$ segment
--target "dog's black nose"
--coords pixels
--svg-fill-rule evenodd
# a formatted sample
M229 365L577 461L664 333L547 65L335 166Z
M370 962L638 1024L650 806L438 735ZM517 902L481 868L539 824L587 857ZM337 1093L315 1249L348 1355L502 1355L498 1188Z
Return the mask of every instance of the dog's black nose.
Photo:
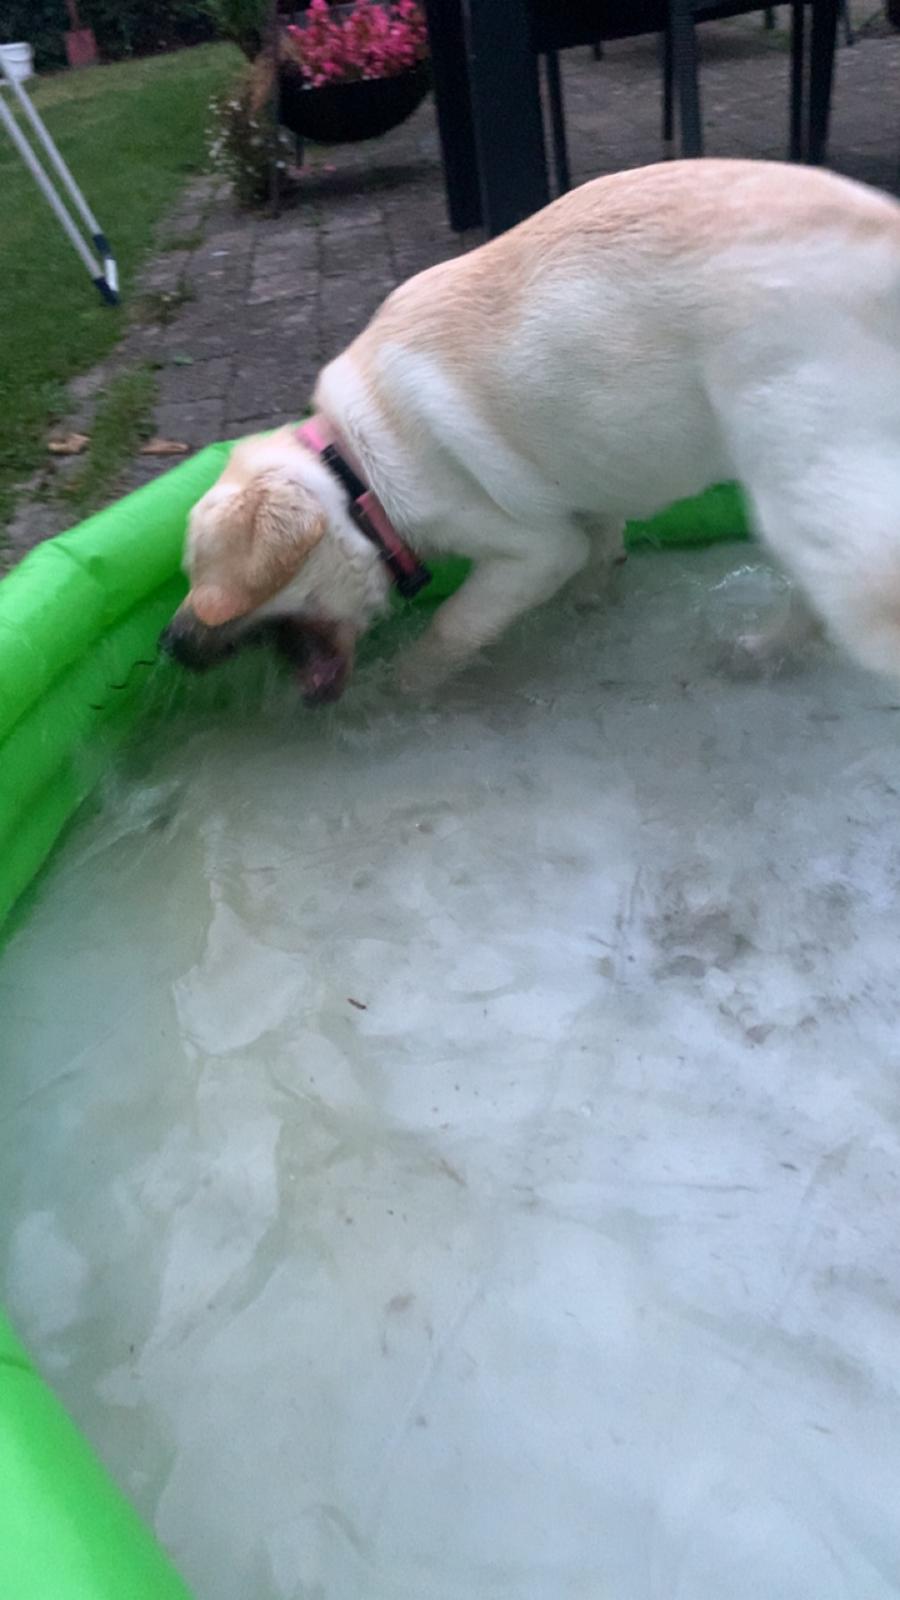
M190 619L183 621L176 617L159 636L158 649L182 667L193 672L203 672L235 653L236 645L233 635L220 629L207 629Z
M177 649L175 637L171 625L162 631L158 640L158 648L160 652L172 658L177 658Z
M233 657L247 646L271 642L271 624L248 625L243 619L218 625L208 625L200 622L189 605L185 604L177 612L158 638L158 650L173 660L180 666L192 672L203 672Z
M199 670L209 663L205 653L201 651L193 631L178 626L172 622L159 636L158 645L159 651L182 666L192 670Z

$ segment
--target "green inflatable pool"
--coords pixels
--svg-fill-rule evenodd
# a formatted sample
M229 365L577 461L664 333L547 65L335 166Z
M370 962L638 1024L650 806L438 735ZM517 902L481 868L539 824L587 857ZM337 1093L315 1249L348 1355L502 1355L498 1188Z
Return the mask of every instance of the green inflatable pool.
M68 821L99 777L114 745L141 711L146 668L154 662L157 636L185 591L180 562L187 512L220 473L229 447L219 443L123 501L33 551L0 586L0 923L7 929L27 912L26 889L43 865ZM32 1366L8 1323L0 1322L0 1595L32 1600L183 1600L189 1592ZM630 529L629 542L684 546L745 535L745 522L738 491L725 486ZM460 563L446 563L421 601L431 604L457 585L465 569Z

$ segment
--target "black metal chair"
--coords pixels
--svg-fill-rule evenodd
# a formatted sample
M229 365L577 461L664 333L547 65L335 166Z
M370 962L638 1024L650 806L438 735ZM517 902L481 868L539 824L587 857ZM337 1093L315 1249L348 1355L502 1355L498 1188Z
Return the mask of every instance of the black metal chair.
M661 34L664 42L665 134L674 130L674 106L677 100L683 153L701 154L702 142L696 27L698 19L761 10L756 0L614 0L425 0L450 220L457 232L482 225L490 235L504 231L550 199L538 68L541 57L546 61L553 138L557 156L557 188L568 186L564 113L558 54L567 48L650 33ZM815 163L823 158L827 134L839 0L792 0L793 30L791 153ZM805 2L813 12L807 99Z
M550 0L533 0L533 45L544 61L557 193L565 192L570 187L570 176L559 51L587 41L578 36L600 15L600 37L591 41L596 59L601 58L603 42L657 30L662 22L662 140L667 149L674 143L676 92L680 107L681 154L689 158L703 156L703 139L696 34L696 24L725 20L762 9L752 0L671 0L667 7L654 15L645 6L592 6L588 3L561 8ZM789 156L792 161L804 160L804 90L805 0L792 0L790 124ZM837 0L847 29L847 43L852 43L845 0ZM767 26L775 24L771 8L764 11Z

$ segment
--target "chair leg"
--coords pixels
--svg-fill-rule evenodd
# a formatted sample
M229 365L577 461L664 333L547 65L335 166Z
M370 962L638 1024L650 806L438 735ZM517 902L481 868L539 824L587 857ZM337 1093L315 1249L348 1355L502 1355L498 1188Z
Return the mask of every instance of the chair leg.
M601 41L596 41L592 47L592 56L594 61L598 62L603 60L605 55L604 46Z
M674 80L678 93L680 119L682 154L689 159L703 155L703 142L700 100L696 29L691 0L669 0L669 26L672 42Z
M483 225L491 239L543 207L550 198L540 86L540 65L530 37L528 0L466 0L465 10L471 110L474 128ZM435 0L439 10L452 9L447 0Z
M820 164L824 161L828 138L839 5L839 0L812 0L812 13L809 102L809 125L807 159L810 164Z
M855 39L849 8L848 0L839 0L840 19L842 23L844 32L845 44L848 47L853 47Z
M789 159L793 162L802 162L804 155L804 87L805 65L805 0L792 0L790 122Z
M547 51L544 56L550 112L557 194L565 194L571 186L566 133L564 100L558 51Z
M663 91L662 140L669 154L674 140L674 68L671 27L667 25L660 36L662 65Z
M477 146L470 90L470 73L465 41L462 7L440 0L424 0L429 37L432 75L444 174L446 201L452 230L459 232L481 225L482 217Z
M764 24L766 31L774 31L776 24L776 17L775 8L771 6L767 6L764 11Z

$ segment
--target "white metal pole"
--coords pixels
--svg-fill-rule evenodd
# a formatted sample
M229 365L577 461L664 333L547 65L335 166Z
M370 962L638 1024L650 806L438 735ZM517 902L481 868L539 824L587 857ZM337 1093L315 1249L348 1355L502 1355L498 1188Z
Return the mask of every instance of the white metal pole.
M102 274L100 264L90 252L70 214L52 186L46 174L17 124L13 115L2 96L0 96L0 117L21 158L57 217L92 278L96 281Z
M7 72L7 80L23 111L30 122L70 196L92 235L102 231L85 198L60 154L43 121L18 79Z
M88 248L67 208L57 193L0 91L0 118L19 154L60 223L104 299L111 303L118 302L118 276L116 263L107 240L39 115L19 82L0 57L0 69L12 89L91 234L93 242L102 258L102 265L97 261Z
M108 242L99 223L71 172L61 155L44 122L19 80L7 71L7 79L22 109L42 144L50 160L89 230L93 242L103 260L106 277L114 292L118 287L117 268Z

